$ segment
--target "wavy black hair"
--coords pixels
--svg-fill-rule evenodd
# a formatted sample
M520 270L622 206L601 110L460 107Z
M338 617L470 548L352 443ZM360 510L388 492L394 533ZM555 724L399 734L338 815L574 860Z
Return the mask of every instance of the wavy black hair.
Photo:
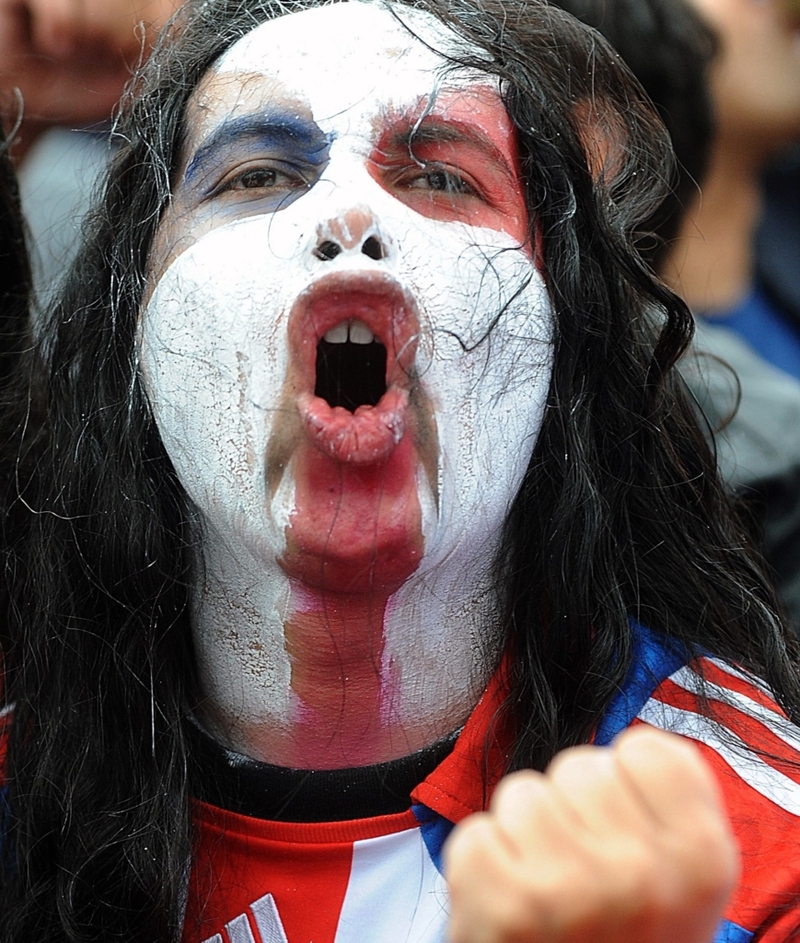
M2 131L8 122L3 114L7 109L0 104L0 388L4 388L10 379L21 352L26 345L27 335L28 311L32 283L17 181L8 151L17 128L10 129L7 135Z
M101 203L86 225L84 245L43 334L34 392L20 396L21 416L34 396L47 420L36 469L39 498L30 504L31 534L14 589L17 616L6 695L14 707L7 765L8 799L0 876L0 939L5 943L178 943L192 857L191 779L185 715L195 684L188 606L192 533L188 500L165 453L136 369L135 337L148 257L181 150L186 104L199 80L224 50L262 21L313 6L315 0L189 0L136 78L117 130L121 140ZM466 40L454 62L496 76L518 137L532 236L543 266L556 320L555 363L544 427L507 523L496 569L514 683L506 708L518 732L508 767L543 767L558 750L586 739L626 675L632 658L631 617L668 636L737 662L766 678L790 716L800 719L800 691L768 586L743 547L744 535L724 499L710 454L673 368L692 334L686 306L654 278L632 246L632 235L659 202L671 174L670 148L663 126L621 60L597 35L542 0L415 0L390 7L400 19L409 5L430 11Z
M9 408L9 400L14 398L14 389L23 354L31 345L29 330L29 309L32 293L32 278L18 184L9 153L22 118L21 98L16 101L0 100L0 497L2 545L7 548L6 567L10 567L14 548L20 536L19 528L26 526L25 517L15 499L17 492L17 470L19 457L14 444L14 410ZM6 573L4 569L0 574L0 652L8 648L5 636L10 617L5 610L9 602L6 590ZM17 121L11 120L16 112Z

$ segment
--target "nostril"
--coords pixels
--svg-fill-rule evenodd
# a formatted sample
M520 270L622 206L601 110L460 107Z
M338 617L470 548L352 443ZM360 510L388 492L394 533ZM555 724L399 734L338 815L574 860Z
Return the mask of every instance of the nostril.
M325 240L316 247L313 254L320 260L327 261L334 259L342 252L342 248L336 243L330 240Z
M363 254L374 260L380 260L385 257L385 253L384 248L380 241L374 236L370 236L364 242L361 250Z

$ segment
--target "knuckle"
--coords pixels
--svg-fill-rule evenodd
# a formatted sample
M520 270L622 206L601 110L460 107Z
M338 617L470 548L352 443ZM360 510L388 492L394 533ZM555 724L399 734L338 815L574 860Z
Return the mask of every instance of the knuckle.
M558 754L551 762L547 771L549 776L556 777L593 767L598 759L608 753L605 749L587 745L583 745L567 749Z
M541 774L532 770L520 770L505 776L500 782L493 796L490 807L494 811L510 806L514 806L521 801L530 801L531 797L537 793L541 786L542 780Z

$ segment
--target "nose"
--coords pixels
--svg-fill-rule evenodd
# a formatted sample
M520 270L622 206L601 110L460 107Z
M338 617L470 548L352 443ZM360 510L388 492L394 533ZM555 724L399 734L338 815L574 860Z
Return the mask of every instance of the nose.
M321 261L331 261L342 253L355 254L362 254L376 261L386 258L388 254L388 243L382 234L373 213L365 207L356 207L323 223L318 227L313 255Z

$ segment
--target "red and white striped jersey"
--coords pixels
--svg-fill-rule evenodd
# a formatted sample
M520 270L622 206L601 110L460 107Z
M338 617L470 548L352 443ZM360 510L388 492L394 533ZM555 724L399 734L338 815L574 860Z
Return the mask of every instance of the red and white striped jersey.
M488 687L450 754L413 792L411 809L397 814L341 822L305 823L269 822L198 803L194 807L200 840L193 870L183 943L427 943L444 940L448 902L447 887L441 872L441 847L455 823L484 807L504 768L506 733L494 725L502 697L497 680Z
M628 726L645 723L690 738L697 744L718 779L741 851L742 874L714 943L777 943L800 940L800 730L790 722L760 680L708 655L688 663L683 649L636 625L636 659L625 686L610 707L597 730L595 742L603 745Z
M454 824L473 812L484 809L504 767L508 733L495 725L502 687L494 678L447 758L413 791L411 809L397 814L340 822L295 823L264 821L195 801L194 814L198 837L183 936L184 943L443 943L449 900L441 868L441 849ZM761 681L709 655L691 661L681 647L635 625L636 656L625 684L597 726L594 742L603 746L632 724L649 724L695 740L718 778L742 853L742 874L713 943L788 943L800 940L800 730L789 722ZM13 711L0 711L0 770ZM0 812L6 798L0 789Z
M439 943L444 940L448 905L447 886L441 872L441 848L453 825L472 812L483 809L503 767L503 736L495 731L488 753L483 750L501 698L497 682L489 686L449 757L413 792L411 809L403 813L347 822L309 823L268 822L196 803L200 839L184 933L184 943ZM604 745L629 725L646 723L696 740L720 782L742 851L743 873L714 943L746 943L754 938L767 943L800 939L800 731L791 724L760 681L709 656L692 663L702 668L703 683L680 648L636 625L636 659L627 681L598 726L594 742ZM702 705L703 695L712 706L712 720Z
M263 821L196 802L195 813L199 834L183 943L440 943L444 940L448 906L447 886L441 872L441 848L454 823L483 808L503 768L503 744L510 741L493 727L501 696L496 679L488 688L450 754L414 791L410 810L394 815L332 823L294 823ZM631 724L647 723L696 740L720 782L742 851L743 873L714 943L779 943L800 938L800 731L791 724L760 681L709 656L690 661L683 649L636 625L636 659L625 685L597 727L595 742L602 746ZM702 697L709 699L713 720L703 706Z

